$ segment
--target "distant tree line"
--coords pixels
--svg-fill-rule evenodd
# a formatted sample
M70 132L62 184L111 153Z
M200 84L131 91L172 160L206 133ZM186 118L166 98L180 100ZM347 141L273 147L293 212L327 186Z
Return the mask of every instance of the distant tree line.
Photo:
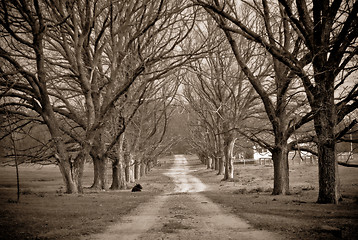
M319 168L319 203L338 203L340 197L337 155L338 143L356 143L358 95L357 70L358 1L318 1L254 0L250 1L190 0L181 2L172 0L136 0L132 1L92 0L81 1L34 0L30 1L2 1L0 11L0 108L2 153L4 162L18 155L21 162L56 163L59 167L68 193L83 192L82 179L85 162L92 162L94 167L93 188L106 189L106 163L112 163L112 189L126 188L127 184L144 174L163 152L184 152L183 142L209 166L229 180L234 176L233 157L237 148L249 155L253 146L270 150L274 166L274 181L273 194L289 194L289 169L288 152L293 151L306 151L317 156ZM189 131L182 127L187 121L190 126ZM10 141L10 136L17 141Z
M357 142L356 138L349 139L349 135L356 133L358 97L357 69L358 1L314 1L259 0L247 1L193 0L192 2L203 9L206 13L202 19L201 30L198 29L198 39L218 46L202 60L190 66L186 84L185 98L196 117L193 121L192 141L200 156L206 161L212 161L219 174L224 173L224 180L232 177L233 142L248 140L258 146L267 149L271 152L274 166L274 183L273 194L289 194L289 175L288 152L295 150L303 150L318 156L319 174L319 203L338 203L340 196L337 162L337 142Z
M15 138L16 150L21 162L56 163L59 167L68 193L79 193L83 191L82 180L84 165L88 160L93 163L95 176L92 188L106 188L106 162L112 162L113 178L112 189L125 188L127 183L145 173L155 162L157 157L173 143L164 140L168 123L173 111L169 106L174 98L179 85L178 79L175 73L182 65L196 58L200 53L201 46L192 47L188 37L194 25L196 16L195 9L174 1L157 1L147 0L123 1L99 0L77 1L34 0L30 1L1 1L0 14L0 93L1 141L10 147L9 134ZM3 148L5 159L11 159L15 154ZM185 54L178 50L183 48L187 50Z

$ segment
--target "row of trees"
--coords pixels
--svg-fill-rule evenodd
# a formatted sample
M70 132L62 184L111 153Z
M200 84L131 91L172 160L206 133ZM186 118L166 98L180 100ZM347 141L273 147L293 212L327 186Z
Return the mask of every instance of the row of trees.
M81 192L84 161L93 160L95 175L93 187L105 188L105 165L109 158L112 164L112 189L125 187L130 166L135 166L137 179L146 165L176 141L174 137L165 139L171 116L178 116L176 93L181 93L180 97L191 121L191 144L199 155L205 159L227 179L233 178L233 150L236 142L244 147L251 146L250 142L271 151L274 164L274 183L273 194L287 194L289 190L288 152L292 150L305 150L317 155L319 160L319 203L337 203L340 196L336 154L336 142L342 140L356 124L358 85L354 78L357 67L358 2L354 1L315 1L263 0L241 1L195 0L180 2L172 0L144 0L125 1L105 0L59 1L55 0L11 1L3 0L0 9L1 42L0 47L0 107L3 129L9 129L1 136L4 141L10 136L23 139L36 139L36 144L27 145L24 149L31 159L56 159L69 193ZM46 132L39 136L39 128Z
M33 138L36 146L27 146L32 152L25 151L30 160L55 160L61 172L68 193L83 192L83 187L81 182L85 161L93 161L95 177L93 187L105 188L106 162L111 158L113 169L113 178L112 189L125 187L125 169L130 167L134 158L138 178L140 171L139 165L146 166L172 143L162 141L172 112L169 106L178 88L178 83L175 71L181 66L196 57L201 47L193 45L187 37L194 25L196 12L192 9L175 1L136 0L132 1L97 0L71 1L41 0L32 1L1 1L0 20L1 33L0 54L0 105L1 114L6 121L2 121L2 140L15 133L18 139ZM40 129L45 131L40 137L35 134ZM181 48L186 48L186 53L182 54ZM38 155L35 159L33 151Z
M187 89L184 94L185 102L189 103L190 109L196 116L192 123L194 127L192 132L193 144L204 159L212 159L225 165L224 180L232 177L232 144L237 138L241 143L249 140L271 152L274 165L274 183L273 194L289 194L289 176L288 153L293 150L306 150L318 156L319 168L319 203L338 203L340 196L336 154L336 143L345 137L357 122L358 86L355 73L357 69L358 5L357 1L299 1L243 1L195 0L194 3L202 7L207 14L201 25L204 39L221 45L195 65L191 65L188 76ZM219 163L218 174L224 173ZM217 28L212 27L215 21Z

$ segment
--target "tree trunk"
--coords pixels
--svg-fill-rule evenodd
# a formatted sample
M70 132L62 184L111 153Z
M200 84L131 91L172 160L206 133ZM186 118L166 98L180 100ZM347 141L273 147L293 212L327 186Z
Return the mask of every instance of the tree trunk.
M69 155L60 154L58 150L62 148L57 148L57 154L55 155L66 189L66 193L70 194L83 193L82 179L83 175L85 158L86 155L82 152L79 153L77 157L73 160L70 156L66 159L64 156L67 156Z
M65 192L69 194L76 193L78 193L78 188L76 184L73 180L71 175L72 170L70 169L72 168L68 162L63 160L58 160L58 164L65 186Z
M219 157L218 162L218 171L217 175L223 175L225 170L224 161L225 156L223 154Z
M217 160L216 156L212 156L212 162L211 169L216 170L217 164Z
M319 177L319 194L317 202L320 203L327 203L338 204L340 197L339 177L338 172L338 166L336 156L336 150L335 129L337 118L337 114L334 102L334 76L330 69L320 61L320 63L318 58L314 63L317 69L315 80L317 83L317 90L318 92L314 101L311 105L314 112L314 125L317 138ZM319 73L326 73L324 74L317 74Z
M134 183L135 181L135 163L133 157L133 155L131 154L129 154L129 181L130 183Z
M148 161L146 164L146 168L145 171L147 175L151 170L152 164L153 164L152 161Z
M217 145L218 149L218 157L219 155L218 164L218 175L224 175L225 169L225 156L222 146L223 148L223 140L221 136L222 135L218 135Z
M83 178L84 166L85 160L87 155L81 156L81 160L80 158L79 160L74 162L72 172L73 181L76 183L77 187L79 193L83 193L82 176Z
M140 176L140 171L141 167L140 162L137 160L135 160L134 169L134 179L136 180L140 180L141 174Z
M125 165L125 178L126 182L129 182L130 180L130 166L126 164Z
M124 151L123 154L123 160L125 172L125 178L126 182L129 182L130 180L130 157L128 152L126 151Z
M215 170L219 171L221 158L220 156L215 156Z
M127 189L127 184L125 174L124 164L124 160L122 146L123 141L120 141L119 146L117 150L117 155L112 163L112 183L110 189L114 190L123 189Z
M96 135L96 136L90 152L93 161L94 171L94 180L92 185L91 188L98 189L106 189L106 174L107 176L106 167L107 160L104 156L103 158L104 152L104 145L102 139L102 134L100 133ZM100 132L103 130L99 129L97 130Z
M112 162L112 183L110 187L111 190L115 190L119 189L119 165L118 167L119 161L115 160L117 161Z
M202 164L206 164L205 158L205 154L203 153L199 153L198 156L199 159Z
M205 155L201 155L199 159L200 159L201 163L205 165L207 164L207 159Z
M146 173L147 175L150 170L149 163L146 163L145 171L145 175Z
M43 117L50 132L54 143L56 148L56 152L55 156L61 173L62 175L66 190L65 192L69 194L74 194L83 192L82 182L81 182L83 174L85 155L83 152L90 148L86 144L79 154L76 159L72 159L67 152L66 145L63 139L57 123L57 121L50 105L44 108Z
M233 152L235 141L232 136L226 136L225 139L224 147L225 161L225 168L224 179L222 180L227 180L235 178L234 177L234 171L233 156Z
M131 183L135 182L134 173L134 163L132 157L133 156L129 153L125 154L125 171L126 181L130 183Z
M116 155L112 163L112 183L110 189L114 190L123 189L127 189L127 184L125 175L124 158L124 149L123 151L124 143L124 134L122 134L120 138L120 140L116 148Z
M212 167L212 159L209 155L207 158L207 169L211 169Z
M141 162L140 172L140 176L142 177L146 174L146 170L144 169L146 169L146 165L144 161Z
M123 161L119 162L118 168L119 180L119 189L127 189L128 187L128 182L126 181L125 174L125 169Z
M92 186L91 187L91 188L98 189L106 189L106 177L107 173L106 168L106 160L97 155L98 156L93 157L94 171L94 181Z
M215 137L214 144L214 159L215 163L213 167L213 169L219 171L220 165L220 139L219 135Z
M110 189L114 190L123 189L127 189L127 184L125 176L125 170L124 165L122 161L118 161L117 164L113 164L112 167L112 173L113 171L112 178L112 184L110 188Z
M277 145L275 149L274 149L272 153L272 157L274 168L274 186L272 194L275 195L285 195L289 194L289 171L288 156L288 152L287 143L285 144Z
M96 188L94 189L98 188L99 184L99 169L98 171L99 165L98 167L99 163L98 160L93 156L92 155L93 164L93 168L94 176L93 183L91 187L92 188Z
M340 195L339 179L338 170L338 164L336 158L336 147L335 140L334 127L328 119L326 114L319 113L315 119L315 127L318 140L317 147L318 145L318 156L319 178L319 194L317 202L320 203L328 203L337 204L341 196Z

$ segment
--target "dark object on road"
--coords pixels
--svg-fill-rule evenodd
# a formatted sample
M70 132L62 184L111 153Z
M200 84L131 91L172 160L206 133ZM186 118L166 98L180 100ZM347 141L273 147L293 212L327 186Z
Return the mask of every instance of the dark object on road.
M143 187L139 184L137 184L132 188L132 192L140 192L142 188Z

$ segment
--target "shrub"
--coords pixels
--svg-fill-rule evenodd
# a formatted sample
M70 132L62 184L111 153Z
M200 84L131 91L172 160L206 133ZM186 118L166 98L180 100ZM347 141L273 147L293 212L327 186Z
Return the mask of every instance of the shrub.
M242 188L244 189L238 189L233 192L233 194L246 194L248 192L246 188Z
M30 189L23 189L21 192L22 195L29 195L33 194L33 191Z

